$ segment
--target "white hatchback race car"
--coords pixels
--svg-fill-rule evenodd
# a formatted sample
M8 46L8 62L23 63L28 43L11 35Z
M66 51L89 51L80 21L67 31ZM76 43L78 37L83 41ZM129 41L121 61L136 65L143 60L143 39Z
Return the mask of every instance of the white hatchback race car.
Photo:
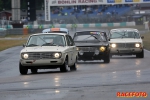
M37 73L38 69L51 69L60 68L60 71L65 72L69 71L70 70L76 70L76 66L77 54L78 52L76 47L74 44L73 40L70 35L69 35L65 33L37 33L39 34L34 34L29 36L27 43L24 45L24 49L21 50L20 55L19 70L21 74L27 74L29 68L30 69L32 73Z
M144 58L144 48L142 39L144 38L143 36L141 37L138 30L137 29L127 28L120 28L118 29L114 29L110 30L110 40L111 56L114 55L136 55L137 58Z

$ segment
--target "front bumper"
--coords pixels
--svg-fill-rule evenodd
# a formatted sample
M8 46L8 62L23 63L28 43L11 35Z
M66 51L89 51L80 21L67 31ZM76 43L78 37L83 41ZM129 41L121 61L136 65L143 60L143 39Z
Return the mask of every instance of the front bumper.
M107 52L100 53L97 55L96 56L95 52L84 52L83 55L80 55L78 52L78 60L100 60L104 59L105 55L107 55Z
M111 48L110 51L111 54L126 54L124 55L132 54L136 54L142 52L143 48Z
M20 59L20 62L22 66L35 66L37 67L40 66L38 67L43 66L48 66L53 65L51 66L59 65L63 65L64 62L64 58L59 58L61 59L44 59L32 60L28 60Z

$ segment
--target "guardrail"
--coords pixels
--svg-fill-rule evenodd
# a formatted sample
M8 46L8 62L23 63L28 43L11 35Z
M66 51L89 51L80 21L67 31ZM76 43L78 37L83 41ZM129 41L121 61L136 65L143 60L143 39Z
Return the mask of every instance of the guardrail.
M90 27L88 28L92 27L90 28L95 27L115 27L119 26L117 27L121 26L119 27L130 26L135 26L136 25L135 22L123 22L119 23L103 23L89 24L77 24L76 23L77 27L82 28L87 28ZM33 28L35 29L40 28L38 29L47 28L57 27L60 28L71 28L72 26L72 24L53 24L55 25L49 24L42 24L38 25L24 25L23 28L30 28L28 29Z
M90 28L95 27L114 27L119 26L117 27L121 26L119 27L128 26L134 26L137 24L134 22L123 22L119 23L98 23L84 24L77 24L76 23L77 27L82 28L87 28L90 27L88 28L92 27ZM52 24L54 25L50 24L40 24L38 25L23 25L23 28L36 28L34 29L41 28L39 29L46 28L56 27L61 28L71 28L72 24ZM11 25L7 25L7 26L3 28L7 29L13 29L13 26Z

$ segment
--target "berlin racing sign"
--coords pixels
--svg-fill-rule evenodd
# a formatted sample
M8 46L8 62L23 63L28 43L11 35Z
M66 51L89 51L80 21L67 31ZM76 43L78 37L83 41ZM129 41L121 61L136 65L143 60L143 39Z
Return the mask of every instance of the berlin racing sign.
M64 5L66 6L69 5L67 6L74 5L89 5L93 4L91 5L103 4L105 0L51 0L50 4L51 6L55 6L62 5L60 6Z
M50 7L53 6L68 6L83 5L105 5L110 4L108 5L113 4L126 4L141 3L150 3L150 0L45 0L45 21L50 21L51 17L50 19Z
M50 6L64 6L79 5L101 5L106 4L104 5L109 4L111 4L109 3L114 4L118 4L133 3L139 3L150 2L150 0L49 0L50 4L49 2Z

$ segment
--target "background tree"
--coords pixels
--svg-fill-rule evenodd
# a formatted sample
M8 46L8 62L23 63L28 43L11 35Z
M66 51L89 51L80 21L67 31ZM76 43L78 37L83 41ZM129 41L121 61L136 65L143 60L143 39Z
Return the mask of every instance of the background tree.
M7 10L11 10L11 0L0 0L0 11L4 9ZM42 4L44 4L44 0L36 0L36 8L37 10L41 10L42 8ZM21 9L27 9L27 0L20 0L21 5Z
M4 1L0 0L0 11L4 10L3 9L3 2Z

